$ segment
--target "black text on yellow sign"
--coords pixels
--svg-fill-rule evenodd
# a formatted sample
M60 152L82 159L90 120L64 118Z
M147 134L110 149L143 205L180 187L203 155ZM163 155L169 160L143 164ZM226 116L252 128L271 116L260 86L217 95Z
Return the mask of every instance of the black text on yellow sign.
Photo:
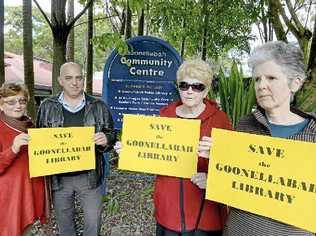
M200 120L192 120L136 115L124 115L123 121L122 138L122 142L123 148L120 155L119 164L119 169L155 174L189 178L196 173L197 163L197 156L196 152L199 139L200 125Z
M206 198L212 200L216 201L257 214L269 217L282 222L290 224L316 233L316 226L313 219L313 216L316 210L316 175L314 169L316 161L313 157L316 150L316 144L250 134L216 129L215 128L212 132L214 142L212 147L207 184Z
M94 127L73 127L69 128L51 128L29 129L28 132L31 137L31 140L29 144L29 162L30 176L32 177L50 175L54 174L70 172L93 169L95 168L95 148L93 140Z

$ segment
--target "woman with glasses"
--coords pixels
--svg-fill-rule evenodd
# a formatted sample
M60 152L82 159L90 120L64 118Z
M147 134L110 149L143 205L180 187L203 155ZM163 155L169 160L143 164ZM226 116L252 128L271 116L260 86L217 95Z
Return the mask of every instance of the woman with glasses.
M161 109L160 115L164 117L171 117L183 119L197 119L201 120L200 135L200 139L197 156L198 154L197 174L190 179L181 178L166 176L157 176L155 182L154 197L155 215L157 223L156 232L156 236L221 236L226 214L226 208L217 203L211 201L205 200L205 193L206 181L211 143L210 137L212 128L231 129L231 124L226 114L220 110L215 102L206 98L210 89L213 76L213 72L208 64L200 59L185 61L179 68L177 72L177 80L178 88L181 100L172 103ZM117 142L114 148L119 153L121 149L121 143Z
M3 84L0 90L0 128L1 132L0 139L0 219L0 236L12 236L31 235L31 225L38 219L43 220L44 210L44 185L43 178L30 178L28 164L28 152L27 148L30 138L27 133L27 129L33 126L32 122L25 114L29 95L27 89L22 85L11 83Z
M213 71L207 63L201 60L196 59L186 61L180 66L177 72L177 81L179 94L181 100L172 103L161 109L160 115L164 117L177 117L183 119L197 119L201 120L200 135L200 140L198 148L198 155L197 174L190 179L165 176L157 176L155 183L154 197L155 215L157 223L156 236L171 236L175 235L198 236L210 236L221 235L225 216L225 208L219 204L205 199L205 194L206 178L208 170L208 160L210 152L211 142L210 136L212 128L231 129L231 124L226 114L220 110L215 102L206 98L211 87L213 75Z

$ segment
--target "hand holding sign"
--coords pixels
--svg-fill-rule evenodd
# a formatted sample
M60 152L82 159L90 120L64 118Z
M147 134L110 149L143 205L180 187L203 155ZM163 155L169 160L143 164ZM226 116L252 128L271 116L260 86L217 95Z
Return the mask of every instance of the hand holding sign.
M198 149L198 154L200 157L209 158L210 153L210 149L212 145L212 141L211 137L203 136L199 142Z
M201 189L205 189L206 187L207 177L207 173L201 172L198 173L192 176L191 181L192 182L196 185Z
M114 146L114 150L115 150L117 154L120 154L122 147L122 143L119 141L117 141Z
M106 146L108 142L106 135L102 132L98 132L94 134L93 139L96 145Z
M23 145L28 145L30 138L30 136L29 135L25 133L22 133L18 135L14 138L12 146L12 151L17 154L20 150Z

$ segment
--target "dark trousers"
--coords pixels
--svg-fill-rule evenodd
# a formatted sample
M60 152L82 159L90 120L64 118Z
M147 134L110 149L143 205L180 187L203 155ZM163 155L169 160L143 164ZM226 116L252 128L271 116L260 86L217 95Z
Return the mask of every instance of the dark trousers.
M74 201L75 193L77 193L81 205L83 210L84 218L84 227L83 236L98 236L99 234L101 213L102 207L102 185L94 189L89 189L88 178L88 173L72 176L64 176L59 180L63 183L63 188L57 191L53 191L53 197L54 205L56 216L56 220L59 227L59 236L76 236L75 224L74 220L75 216Z
M182 233L176 232L168 229L157 223L156 228L156 236L222 236L222 231L208 231L196 230L188 232Z

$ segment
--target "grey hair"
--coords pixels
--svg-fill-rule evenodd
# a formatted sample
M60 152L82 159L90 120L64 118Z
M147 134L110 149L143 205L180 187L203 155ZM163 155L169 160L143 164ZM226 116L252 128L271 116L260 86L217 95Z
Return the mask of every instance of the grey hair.
M271 60L280 66L283 71L287 76L289 83L295 79L300 79L303 83L306 78L306 66L304 62L304 56L302 51L297 47L292 44L286 43L282 41L272 41L274 42L269 42L255 48L251 54L248 63L249 66L253 71L255 67L261 64Z
M68 66L72 67L76 67L80 68L81 74L82 72L82 66L78 63L70 61L71 62L66 62L60 66L59 75L60 76L62 71L66 69L64 68L70 67Z

